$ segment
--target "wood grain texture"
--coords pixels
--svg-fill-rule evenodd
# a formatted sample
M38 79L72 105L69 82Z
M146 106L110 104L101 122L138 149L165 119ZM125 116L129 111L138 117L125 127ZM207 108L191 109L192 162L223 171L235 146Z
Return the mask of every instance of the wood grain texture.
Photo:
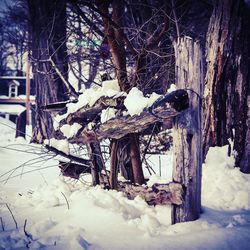
M250 76L249 72L250 58L250 37L249 33L250 27L250 10L246 5L246 1L220 0L214 5L214 9L210 20L206 40L206 53L207 69L205 81L204 102L203 100L204 112L203 152L206 154L210 146L223 146L229 144L228 139L233 139L234 143L233 147L231 151L235 150L236 166L240 167L241 171L245 173L250 173L250 112L250 106L249 102L250 96Z

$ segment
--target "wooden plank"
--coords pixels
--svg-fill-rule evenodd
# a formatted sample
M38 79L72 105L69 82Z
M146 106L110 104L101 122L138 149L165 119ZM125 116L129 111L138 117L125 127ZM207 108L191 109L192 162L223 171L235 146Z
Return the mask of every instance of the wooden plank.
M201 96L203 85L203 69L202 54L200 46L198 42L194 42L191 38L183 37L178 39L175 44L174 42L176 62L176 82L177 88L187 89L189 92L189 109L178 116L174 119L173 136L173 147L174 151L173 166L173 181L184 184L186 192L184 200L182 205L172 205L172 223L175 223L194 220L199 218L201 207L201 175L202 159L201 108Z

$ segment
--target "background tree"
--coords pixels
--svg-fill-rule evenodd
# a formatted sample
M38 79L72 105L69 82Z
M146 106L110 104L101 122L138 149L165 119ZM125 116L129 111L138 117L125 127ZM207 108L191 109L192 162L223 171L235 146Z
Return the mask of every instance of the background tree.
M249 56L250 50L250 38L249 34L250 24L250 10L245 1L241 0L234 1L228 0L220 0L215 3L213 13L211 17L207 35L206 51L207 69L204 96L204 134L203 145L205 154L208 150L209 146L222 146L231 143L227 140L230 138L234 141L232 150L235 150L236 166L241 168L241 172L250 173L250 118L249 114L250 86L250 75L249 70L250 60Z
M56 1L43 0L39 1L28 1L29 7L30 34L32 43L31 50L31 57L33 72L33 76L36 87L36 122L33 133L33 141L40 142L47 138L51 138L53 135L53 123L50 115L42 110L42 106L50 103L67 100L70 92L75 93L72 87L67 83L68 77L68 67L66 41L66 1Z
M0 54L2 58L1 63L1 68L2 70L1 75L12 75L14 74L20 76L24 75L24 62L26 61L25 54L28 49L28 19L27 17L28 13L26 1L19 0L14 3L9 3L1 14L0 21L0 25L1 33L0 37L1 43L1 52Z

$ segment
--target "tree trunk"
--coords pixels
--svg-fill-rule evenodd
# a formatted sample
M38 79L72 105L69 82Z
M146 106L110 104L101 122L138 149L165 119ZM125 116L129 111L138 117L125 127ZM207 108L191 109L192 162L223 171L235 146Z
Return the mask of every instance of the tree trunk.
M177 88L182 88L189 91L189 108L177 117L175 117L173 131L174 158L173 163L173 182L181 183L184 187L185 193L184 199L182 205L172 205L172 223L174 224L180 222L190 221L198 219L201 209L201 178L202 156L202 146L201 141L202 137L201 132L201 99L203 84L203 73L202 54L200 46L198 42L194 42L191 38L188 37L179 38L174 45L175 49L176 65L176 82Z
M110 176L109 174L110 188L113 189L117 189L118 185L118 178L117 180L118 173L118 169L117 152L117 140L113 140L111 144L110 162Z
M132 169L133 175L134 183L139 184L141 185L145 183L142 167L142 163L140 157L140 150L139 139L137 134L131 134L129 135L130 143L130 156Z
M236 166L241 168L241 172L250 173L250 114L250 104L248 100L250 99L250 78L249 69L250 61L249 57L250 49L250 38L249 34L250 24L250 11L243 0L236 1L230 0L220 0L215 2L213 13L211 17L207 35L207 41L206 48L207 52L206 59L208 64L205 83L204 98L204 127L203 144L204 156L207 153L209 146L221 146L229 144L228 139L233 137L234 141L234 149L236 152Z
M32 42L32 60L33 72L36 89L36 121L32 141L41 143L44 139L53 137L53 123L50 115L46 112L42 111L41 106L54 102L62 101L67 99L67 89L63 82L54 69L49 61L50 56L63 77L67 80L68 69L67 60L66 35L66 0L59 1L41 0L36 1L28 0L30 19L30 30Z
M123 19L123 11L124 7L122 1L112 1L112 19L119 28L115 26L109 17L109 1L99 1L98 7L100 11L103 15L103 20L105 37L107 37L108 42L111 52L113 60L114 65L116 69L116 71L118 82L122 91L129 91L130 87L127 78L126 59L125 42L124 44L122 25L123 27L122 17Z

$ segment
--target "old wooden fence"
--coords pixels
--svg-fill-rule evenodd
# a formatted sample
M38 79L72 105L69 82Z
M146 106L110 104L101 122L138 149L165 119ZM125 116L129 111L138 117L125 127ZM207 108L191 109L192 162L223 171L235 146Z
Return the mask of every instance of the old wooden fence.
M172 208L172 223L188 221L194 220L198 218L201 210L201 173L202 159L201 116L201 100L203 84L203 66L201 50L199 43L187 37L181 37L174 43L176 62L176 83L178 90L167 95L154 103L152 107L135 116L121 116L110 120L98 126L93 130L89 130L87 126L81 130L78 134L69 140L70 142L87 145L90 156L90 160L80 160L83 165L90 165L93 179L93 184L100 184L100 178L105 178L99 173L106 168L102 159L99 141L106 138L118 139L132 133L141 133L151 125L158 121L169 121L173 128L173 143L174 147L173 168L173 182L166 184L156 184L149 188L121 183L118 189L124 191L131 199L137 195L142 195L149 204L171 204ZM123 98L111 99L113 98L101 97L93 107L84 107L69 116L62 122L70 124L77 122L86 125L100 114L102 110L108 107L124 108ZM46 105L47 110L53 110L53 105ZM64 154L65 156L76 162L80 161ZM47 146L51 150L57 150Z

